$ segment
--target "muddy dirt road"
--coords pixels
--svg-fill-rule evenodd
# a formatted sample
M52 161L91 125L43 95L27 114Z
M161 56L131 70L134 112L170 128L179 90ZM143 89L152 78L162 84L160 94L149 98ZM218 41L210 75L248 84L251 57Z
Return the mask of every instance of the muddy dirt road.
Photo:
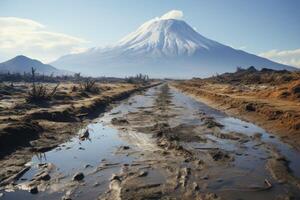
M14 179L14 184L3 186L0 190L0 199L231 199L300 199L300 153L271 134L253 124L230 117L195 100L164 84L131 97L127 100L121 102L108 112L80 131L72 140L48 152L34 156L30 162L26 164L27 168Z

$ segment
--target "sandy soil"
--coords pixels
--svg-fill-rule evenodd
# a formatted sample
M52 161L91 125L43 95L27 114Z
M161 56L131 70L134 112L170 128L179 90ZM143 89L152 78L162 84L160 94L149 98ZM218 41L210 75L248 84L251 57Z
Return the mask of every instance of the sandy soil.
M270 131L279 135L298 149L300 145L300 103L299 99L291 96L283 97L281 94L291 87L291 85L297 85L295 81L291 83L284 84L280 84L276 86L268 84L250 84L246 85L242 84L212 83L211 81L198 79L194 80L174 82L172 86L179 89L183 92L194 97L200 101L205 102L209 105L218 109L222 110L231 115L250 121L263 127Z

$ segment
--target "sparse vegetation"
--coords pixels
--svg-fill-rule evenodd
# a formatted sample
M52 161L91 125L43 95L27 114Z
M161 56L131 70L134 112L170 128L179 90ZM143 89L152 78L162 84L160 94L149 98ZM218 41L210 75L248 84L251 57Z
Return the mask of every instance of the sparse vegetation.
M47 88L47 86L43 84L37 84L35 78L35 71L36 71L33 67L32 69L32 83L31 88L28 93L26 99L27 102L30 103L40 103L45 101L49 101L54 96L59 85L59 83L51 90Z
M35 81L37 82L44 83L48 83L69 82L78 82L76 83L83 81L87 79L87 77L82 76L80 73L76 73L73 75L66 75L54 76L53 74L49 75L41 74L35 72ZM6 82L10 83L21 82L26 82L31 83L32 81L32 73L9 73L11 72L5 73L1 73L0 71L0 82ZM121 78L107 77L93 77L95 78L90 77L89 76L88 79L96 80L98 82L111 82L109 83L116 82L121 82L125 80Z
M81 92L86 92L95 94L100 92L100 90L98 86L97 88L96 82L95 80L87 79L86 80L80 83L79 86Z
M148 75L144 75L140 73L133 77L129 77L125 78L126 82L129 83L142 83L144 84L149 82L149 80L150 80Z

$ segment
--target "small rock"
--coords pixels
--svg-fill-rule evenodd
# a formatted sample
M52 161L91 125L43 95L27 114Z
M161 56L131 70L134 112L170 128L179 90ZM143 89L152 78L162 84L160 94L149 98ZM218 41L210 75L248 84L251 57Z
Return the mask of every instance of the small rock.
M204 165L205 164L203 160L199 160L195 162L198 164L196 165Z
M74 181L80 181L84 179L84 174L81 172L79 172L75 174L72 179Z
M45 172L41 174L37 177L37 180L40 180L47 181L51 179L51 176L46 172Z
M87 129L80 135L80 139L84 139L89 137L89 130Z
M195 182L193 182L193 189L195 190L199 190L200 189L199 185Z
M131 148L128 146L122 146L123 151L124 150L127 150Z
M99 182L95 182L93 185L93 187L97 187L101 184Z
M30 193L33 194L37 194L38 193L38 189L35 185L35 187L33 187L30 189Z
M40 163L39 162L38 167L44 167L42 168L47 167L47 163Z
M245 106L245 110L248 111L256 111L255 105L251 103L249 103Z
M138 175L138 177L143 177L148 175L148 172L146 171L141 171Z
M121 178L117 175L113 174L111 179L109 180L113 181L111 180L116 180L121 181Z
M224 152L222 151L219 150L211 152L210 153L212 157L215 161L224 160L230 159L230 156L226 153L228 152Z

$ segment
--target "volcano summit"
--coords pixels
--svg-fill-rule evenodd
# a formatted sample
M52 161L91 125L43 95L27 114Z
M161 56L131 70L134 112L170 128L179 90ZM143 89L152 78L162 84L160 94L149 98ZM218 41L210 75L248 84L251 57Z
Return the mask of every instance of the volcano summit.
M92 48L82 53L63 56L51 64L56 67L68 70L80 72L91 75L100 75L122 77L139 73L143 73L155 77L189 78L196 76L202 77L220 73L234 71L238 66L245 67L254 66L258 69L262 68L281 69L294 70L295 68L268 60L264 58L239 50L230 47L209 39L203 36L197 32L183 20L179 19L180 15L176 15L176 11L171 11L161 17L149 20L143 24L135 31L126 36L114 45L104 48Z

